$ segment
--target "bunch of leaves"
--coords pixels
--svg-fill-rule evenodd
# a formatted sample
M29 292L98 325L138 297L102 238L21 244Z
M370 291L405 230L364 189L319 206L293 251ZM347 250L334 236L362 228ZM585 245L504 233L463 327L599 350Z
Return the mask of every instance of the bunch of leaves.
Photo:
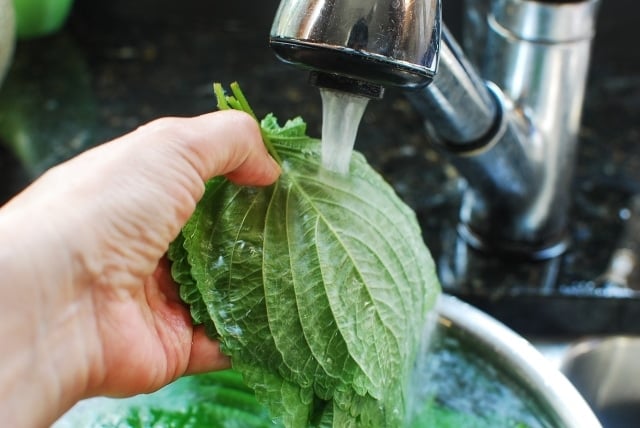
M169 427L192 428L213 427L236 428L283 428L282 424L271 421L269 413L255 398L253 391L244 384L241 375L233 370L227 370L184 377L155 392L127 398L112 398L100 397L83 400L53 424L52 428L165 428ZM432 398L424 401L419 413L407 426L413 428L435 427L442 428L458 428L463 427L486 428L496 427L527 428L525 423L504 419L504 417L489 417L483 418L444 407Z
M299 117L280 126L272 114L260 121L265 146L282 167L281 177L271 186L259 188L235 185L221 176L206 182L206 190L194 213L170 248L173 276L180 285L181 296L190 306L194 322L205 324L210 334L221 341L222 348L258 399L268 407L273 419L287 427L327 426L346 427L395 427L403 425L408 379L419 350L424 324L440 290L431 256L425 246L414 214L358 152L352 154L349 175L336 174L321 168L320 141L306 136L306 125ZM233 96L226 95L219 84L214 86L220 109L233 108L254 114L236 83L231 85Z
M226 370L181 378L169 385L151 394L142 394L127 398L113 398L99 397L81 401L54 424L52 428L165 428L170 427L191 428L214 427L237 428L283 428L272 422L266 409L256 401L253 391L244 384L239 373L232 370Z

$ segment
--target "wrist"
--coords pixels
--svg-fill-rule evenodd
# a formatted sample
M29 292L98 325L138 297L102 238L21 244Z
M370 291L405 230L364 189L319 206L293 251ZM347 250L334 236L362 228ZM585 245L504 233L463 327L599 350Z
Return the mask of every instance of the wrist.
M50 230L52 225L44 217L53 214L46 211L5 207L0 212L0 267L3 272L3 281L0 285L0 339L3 343L3 351L0 355L0 400L3 420L10 426L45 426L50 423L82 396L88 381L87 356L92 344L87 342L85 312L90 309L80 305L74 293L74 280L60 236ZM36 211L46 215L30 216Z

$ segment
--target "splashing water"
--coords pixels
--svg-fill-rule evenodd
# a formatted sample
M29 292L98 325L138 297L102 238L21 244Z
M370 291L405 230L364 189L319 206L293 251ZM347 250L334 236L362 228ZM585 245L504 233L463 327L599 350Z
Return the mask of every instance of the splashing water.
M360 122L369 99L364 97L353 95L349 93L320 88L323 106L322 143L322 166L326 169L342 174L348 174L350 160Z

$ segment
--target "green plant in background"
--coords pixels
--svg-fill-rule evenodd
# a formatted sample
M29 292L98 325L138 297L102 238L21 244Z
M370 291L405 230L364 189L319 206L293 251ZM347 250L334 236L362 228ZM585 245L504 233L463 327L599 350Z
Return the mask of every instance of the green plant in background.
M16 30L18 38L24 39L44 36L55 33L62 27L66 20L73 4L73 0L12 0L14 5L16 20Z
M10 65L13 54L15 42L15 15L12 3L12 0L0 0L0 87L1 87L6 73Z
M288 427L327 426L389 427L402 425L407 398L407 381L417 355L427 317L440 290L432 259L422 239L415 215L357 152L352 158L348 177L320 168L320 141L307 137L305 124L299 117L281 127L271 114L260 123L267 146L281 164L284 172L274 185L263 188L237 186L221 176L206 183L206 192L176 242L170 248L174 276L181 285L181 295L191 305L194 321L210 323L210 332L215 327L223 347L260 402L266 405L274 418ZM218 85L216 90L221 108L237 108L253 114L237 85L231 85L235 96L225 97Z

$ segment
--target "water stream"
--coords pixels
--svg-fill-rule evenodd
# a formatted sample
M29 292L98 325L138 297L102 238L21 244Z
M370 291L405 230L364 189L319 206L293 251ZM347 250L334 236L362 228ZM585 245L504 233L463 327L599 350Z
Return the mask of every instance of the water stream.
M325 169L342 174L348 174L350 160L360 122L369 99L344 92L320 88L323 106L322 137L322 165Z

